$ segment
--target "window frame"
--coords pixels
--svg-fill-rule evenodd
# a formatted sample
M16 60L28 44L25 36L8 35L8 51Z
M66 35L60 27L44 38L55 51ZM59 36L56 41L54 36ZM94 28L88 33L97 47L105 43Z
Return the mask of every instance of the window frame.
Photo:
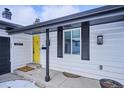
M77 27L79 28L75 28L63 30L63 54L66 55L71 55L80 56L81 54L81 28ZM73 30L79 30L80 32L80 53L78 54L73 54L72 51L72 34ZM65 53L65 32L71 32L71 53L69 54L70 53Z

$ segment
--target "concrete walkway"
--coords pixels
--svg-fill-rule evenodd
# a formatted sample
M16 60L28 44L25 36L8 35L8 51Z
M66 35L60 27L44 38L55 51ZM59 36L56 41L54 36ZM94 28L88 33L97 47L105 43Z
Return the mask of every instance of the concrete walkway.
M25 78L22 77L12 73L9 73L7 74L0 75L0 83L3 82L13 80L20 80Z
M35 81L37 85L41 87L41 88L45 87L46 89L46 87L53 88L100 88L99 81L97 80L84 77L73 78L69 78L63 75L63 73L58 71L52 70L50 70L50 74L51 80L49 82L45 82L45 69L43 68L36 68L33 70L28 72L24 72L17 70L15 70L15 73L19 75L25 77L23 78L28 79L32 81Z

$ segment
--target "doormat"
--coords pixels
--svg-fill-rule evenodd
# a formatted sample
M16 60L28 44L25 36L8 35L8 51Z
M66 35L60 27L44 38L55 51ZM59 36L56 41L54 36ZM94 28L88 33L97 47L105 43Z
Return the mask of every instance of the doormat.
M69 78L77 78L82 76L76 75L71 73L63 72L63 75Z
M34 68L27 66L25 66L23 67L16 69L24 72L27 72L33 70L34 70Z

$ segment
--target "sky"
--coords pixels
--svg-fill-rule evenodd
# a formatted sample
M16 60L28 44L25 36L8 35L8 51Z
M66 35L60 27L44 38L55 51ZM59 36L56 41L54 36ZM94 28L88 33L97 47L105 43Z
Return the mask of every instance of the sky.
M36 18L39 18L41 22L57 18L65 16L76 13L88 10L99 7L101 7L101 5L0 5L0 17L2 17L2 12L4 9L5 8L9 8L12 13L12 21L17 24L23 25L25 26L33 24Z

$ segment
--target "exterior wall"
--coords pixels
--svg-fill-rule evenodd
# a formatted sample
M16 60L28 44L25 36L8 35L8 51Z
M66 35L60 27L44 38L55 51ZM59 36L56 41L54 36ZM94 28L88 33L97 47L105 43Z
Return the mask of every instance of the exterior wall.
M33 49L32 45L33 47L32 42L32 36L31 35L23 34L19 34L17 35L13 35L11 39L12 39L11 46L12 44L12 49L11 56L12 58L11 63L11 67L12 71L17 68L24 66L28 63L31 63L33 61L32 58ZM23 46L18 46L13 44L16 43L23 43Z
M6 37L10 37L6 32L5 30L1 29L0 30L0 36Z
M98 79L104 78L108 78L116 80L120 82L124 85L124 61L123 63L124 57L123 58L124 53L124 49L123 51L124 43L124 21L119 22L105 24L102 24L98 25L90 26L90 59L89 61L81 60L81 56L75 55L69 55L67 56L63 55L63 58L57 58L57 32L50 32L50 68L56 70L62 71L66 71L72 73L78 74L86 77ZM46 51L41 49L41 63L43 67L45 67ZM101 35L102 34L104 38L104 42L103 45L97 45L97 35ZM45 33L42 33L41 36L41 46L45 46L45 40L46 38ZM102 65L103 65L103 70L100 70L99 66Z
M10 37L11 48L10 51L11 55L10 53L11 57L10 55L11 67L11 72L13 72L13 70L26 64L27 63L31 63L32 61L32 36L31 35L21 34L11 36L7 34L5 30L0 29L0 36L6 37ZM23 43L23 46L14 46L14 42L19 43L19 42Z

